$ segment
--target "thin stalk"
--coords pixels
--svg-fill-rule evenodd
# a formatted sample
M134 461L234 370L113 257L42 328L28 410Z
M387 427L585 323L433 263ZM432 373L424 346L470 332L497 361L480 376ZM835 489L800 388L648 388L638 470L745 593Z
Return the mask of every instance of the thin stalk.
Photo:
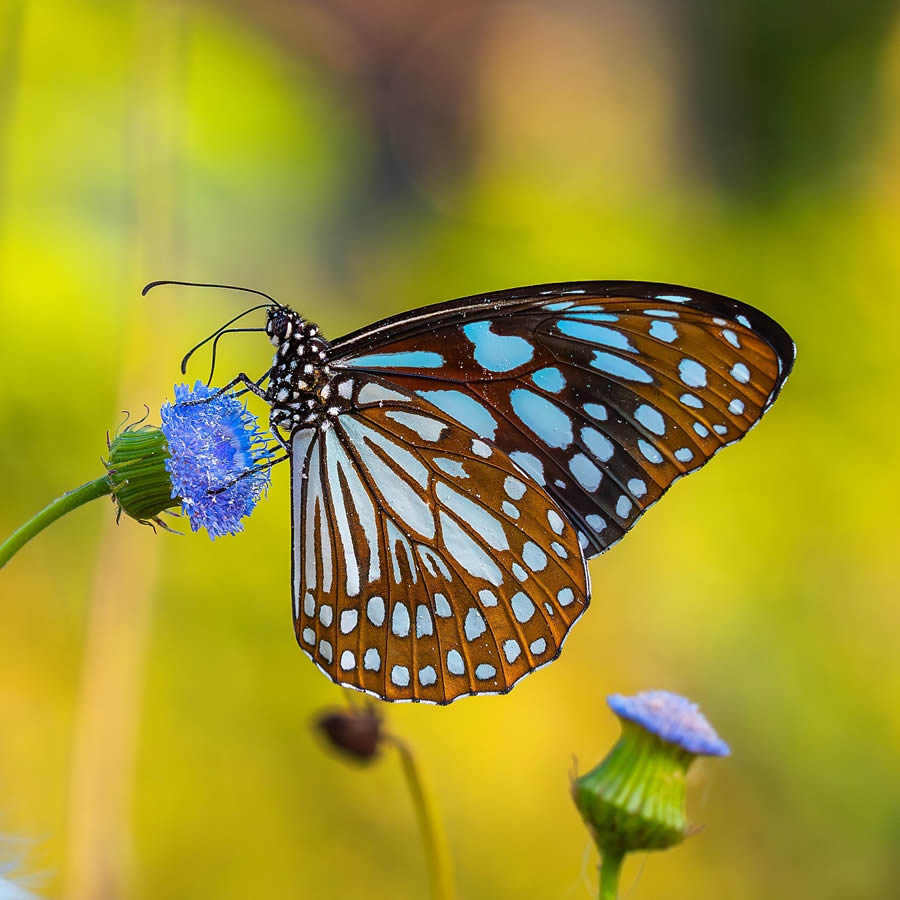
M600 871L599 900L617 900L618 894L618 886L624 855L621 851L612 852L607 851L603 854Z
M403 770L416 812L421 833L424 842L432 896L436 900L453 900L454 890L452 871L445 838L440 826L440 821L425 786L422 775L410 746L402 740L392 736L391 740L399 753Z
M0 569L4 566L25 544L48 526L67 513L90 501L111 493L112 487L106 475L89 482L59 497L10 535L0 546Z

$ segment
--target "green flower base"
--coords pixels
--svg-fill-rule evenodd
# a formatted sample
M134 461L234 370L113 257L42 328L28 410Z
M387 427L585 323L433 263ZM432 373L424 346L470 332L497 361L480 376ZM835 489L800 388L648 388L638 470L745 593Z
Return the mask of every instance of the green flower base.
M623 720L622 735L607 757L594 769L575 780L572 787L574 800L600 851L605 856L617 856L632 851L665 849L681 842L687 834L685 803L685 776L694 756L673 744L665 742L636 724Z
M113 439L106 465L113 495L120 511L143 523L164 524L157 518L161 512L178 506L180 501L172 496L172 483L164 462L169 455L165 436L160 429L148 426L140 429L124 430Z

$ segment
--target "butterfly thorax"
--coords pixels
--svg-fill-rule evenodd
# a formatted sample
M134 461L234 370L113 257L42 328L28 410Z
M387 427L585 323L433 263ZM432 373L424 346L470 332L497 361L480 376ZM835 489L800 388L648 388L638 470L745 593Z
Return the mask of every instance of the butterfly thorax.
M269 313L266 330L276 350L269 376L266 399L271 406L270 425L292 433L302 427L325 425L342 411L333 394L331 384L332 374L326 360L329 343L319 332L318 327L287 307L279 307Z

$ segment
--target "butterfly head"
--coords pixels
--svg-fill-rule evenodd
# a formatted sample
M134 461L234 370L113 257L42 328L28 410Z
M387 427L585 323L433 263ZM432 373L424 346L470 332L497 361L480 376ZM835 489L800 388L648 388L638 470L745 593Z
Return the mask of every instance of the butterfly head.
M268 310L266 332L276 351L271 370L267 398L272 407L271 424L291 431L318 416L322 408L328 405L331 373L326 361L328 342L319 332L319 328L288 307L279 306Z

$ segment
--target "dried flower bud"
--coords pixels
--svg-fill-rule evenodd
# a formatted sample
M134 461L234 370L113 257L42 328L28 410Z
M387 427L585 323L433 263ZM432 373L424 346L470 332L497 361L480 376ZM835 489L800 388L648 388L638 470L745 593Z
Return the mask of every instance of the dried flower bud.
M378 754L383 737L382 721L373 708L363 709L337 709L327 710L318 717L316 723L331 745L341 753L364 762L370 761Z

